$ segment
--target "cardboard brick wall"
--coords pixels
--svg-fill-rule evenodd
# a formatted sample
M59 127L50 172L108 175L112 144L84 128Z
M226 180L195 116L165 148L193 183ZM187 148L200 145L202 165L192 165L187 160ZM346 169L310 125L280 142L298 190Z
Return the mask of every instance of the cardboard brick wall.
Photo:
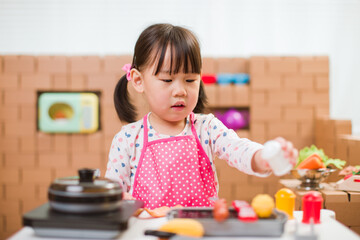
M352 131L351 120L331 119L328 117L321 117L316 120L315 125L315 142L318 147L323 149L326 155L332 158L338 158L346 161L346 166L353 166L360 165L360 137L351 135ZM343 177L338 175L339 169L327 178L326 182L334 182L339 180Z
M106 167L108 150L114 135L122 128L113 105L113 91L118 80L124 73L120 68L126 63L131 62L131 56L85 56L68 57L64 56L0 56L0 229L0 239L8 237L21 227L21 215L47 201L47 188L55 178L74 175L79 167L91 167L100 168L103 176ZM262 143L279 135L283 136L294 142L295 146L299 148L313 143L315 139L314 130L315 118L320 115L329 115L328 57L251 57L250 59L238 58L203 58L203 73L233 73L244 72L250 74L251 83L247 85L232 85L220 87L216 85L206 85L210 108L247 107L251 110L250 130L239 130L239 135ZM36 131L36 100L38 91L99 91L101 106L101 130L93 134L47 134ZM216 161L220 182L220 196L225 197L229 200L236 199L250 200L258 193L268 193L273 195L279 188L278 178L274 177L263 179L246 175L224 164L220 161ZM149 110L143 98L130 89L131 95L139 108L139 119Z

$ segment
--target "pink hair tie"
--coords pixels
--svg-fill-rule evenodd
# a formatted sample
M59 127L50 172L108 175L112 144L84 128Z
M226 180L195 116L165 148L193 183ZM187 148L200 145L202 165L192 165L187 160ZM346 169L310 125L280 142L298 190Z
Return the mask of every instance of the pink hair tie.
M126 73L126 77L129 82L131 79L130 73L131 69L131 64L126 64L122 67L122 71L123 69Z

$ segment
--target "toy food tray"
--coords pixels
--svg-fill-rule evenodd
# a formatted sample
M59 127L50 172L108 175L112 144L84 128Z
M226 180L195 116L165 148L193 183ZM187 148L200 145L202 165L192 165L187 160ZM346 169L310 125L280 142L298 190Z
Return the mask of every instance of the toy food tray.
M343 179L339 180L336 185L337 189L340 190L351 191L355 191L360 192L360 175L353 175L345 180Z
M213 217L213 208L183 208L181 209L174 209L169 212L167 216L169 219L178 218L190 218L194 219L198 221L203 225L205 232L204 236L253 236L274 237L278 237L282 235L284 231L284 226L288 218L286 214L282 212L274 210L273 214L268 218L260 218L255 222L244 222L237 219L237 213L234 208L229 208L229 218L222 222L217 222Z

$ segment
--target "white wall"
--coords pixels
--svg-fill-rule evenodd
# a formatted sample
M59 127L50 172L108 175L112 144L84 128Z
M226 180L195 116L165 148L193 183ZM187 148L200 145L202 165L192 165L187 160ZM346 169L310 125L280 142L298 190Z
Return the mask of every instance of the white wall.
M0 54L63 55L88 55L131 54L137 37L146 26L158 22L166 22L186 26L196 32L201 42L203 56L229 56L248 57L254 55L328 55L330 59L330 113L332 118L352 119L354 134L360 134L360 0L191 0L129 0L125 1L105 0L0 0Z

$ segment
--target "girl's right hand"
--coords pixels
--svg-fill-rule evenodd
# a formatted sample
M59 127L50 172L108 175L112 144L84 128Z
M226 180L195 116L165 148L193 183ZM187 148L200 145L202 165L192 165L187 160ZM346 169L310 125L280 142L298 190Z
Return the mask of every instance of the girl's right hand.
M131 194L127 192L123 192L123 200L136 200Z

